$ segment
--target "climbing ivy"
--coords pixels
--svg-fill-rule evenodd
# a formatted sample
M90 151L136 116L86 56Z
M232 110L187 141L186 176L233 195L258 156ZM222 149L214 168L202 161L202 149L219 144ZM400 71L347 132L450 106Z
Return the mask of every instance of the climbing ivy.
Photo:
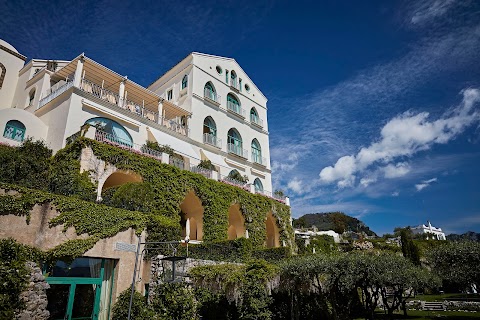
M47 204L59 211L59 215L49 221L49 227L63 225L65 231L70 227L74 227L77 235L86 235L87 237L67 241L47 252L47 259L56 260L61 258L70 259L80 256L95 245L100 239L111 237L132 227L138 235L146 228L150 220L154 219L156 226L156 231L166 240L171 240L173 236L180 233L178 221L170 218L161 216L150 217L150 214L136 211L131 211L82 200L75 197L69 197L21 187L0 183L0 189L4 190L4 195L0 197L0 215L11 214L24 215L28 217L35 204Z
M49 204L61 213L49 222L50 226L63 225L65 229L73 226L78 235L85 235L84 238L69 241L51 250L49 256L54 258L79 256L92 247L98 240L110 237L129 228L134 228L138 234L146 229L149 241L161 241L177 239L180 233L180 205L189 191L193 191L200 200L204 210L204 239L205 244L227 240L228 218L228 210L231 205L238 204L245 221L245 225L249 232L249 245L256 250L262 248L266 239L265 218L270 210L276 218L280 233L280 240L286 242L291 249L294 245L292 228L290 224L290 208L285 205L270 198L248 192L240 188L206 178L202 175L179 169L173 166L161 163L157 160L124 150L89 139L80 137L61 150L52 158L46 159L47 153L42 161L50 166L41 165L41 174L48 177L48 186L41 187L56 193L9 184L0 183L0 188L5 189L4 195L0 197L0 214L25 215L28 223L31 210L35 204ZM89 172L80 173L80 155L85 148L91 148L95 156L119 169L134 172L142 177L143 183L133 183L115 188L105 193L105 204L94 203L96 185L90 181ZM18 148L2 147L1 154L3 158L8 158L8 154L18 152ZM2 181L12 183L11 179L2 179Z
M208 242L226 240L228 225L228 208L233 204L238 203L251 239L255 247L263 246L265 239L265 217L270 210L276 218L280 230L280 240L286 242L290 247L294 245L293 236L293 230L290 224L290 208L275 200L256 194L250 193L240 188L206 178L202 175L179 169L171 165L160 163L158 160L143 156L89 139L81 138L72 143L69 147L70 152L74 153L73 157L79 158L81 149L88 147L92 149L94 155L102 160L115 166L121 170L134 172L142 177L144 182L148 182L151 186L155 196L152 200L155 212L159 215L179 219L180 205L185 198L188 192L192 190L201 201L204 211L204 241Z

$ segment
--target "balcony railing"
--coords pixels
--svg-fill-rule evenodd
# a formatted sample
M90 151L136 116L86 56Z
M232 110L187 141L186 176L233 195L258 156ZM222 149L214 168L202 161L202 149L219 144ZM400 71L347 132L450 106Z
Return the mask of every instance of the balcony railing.
M111 134L97 129L95 133L95 140L118 147L122 149L142 155L150 157L161 161L162 157L162 152L155 150L149 148L143 145L139 145L132 142L115 136Z
M232 112L244 118L245 118L245 110L240 107L241 106L237 104L232 102L233 101L227 101L227 109Z
M169 159L169 164L174 166L182 170L186 169L185 168L185 164L184 160L181 159L173 156L170 156Z
M60 95L74 85L72 81L69 81L67 82L61 86L60 86L55 90L50 93L39 101L38 107L37 109L41 108L42 107Z
M248 183L237 180L227 176L220 175L220 177L219 181L220 181L227 184L242 188L243 189L247 191L250 191L250 186Z
M261 155L256 154L252 154L252 162L265 166L266 166L266 158L262 157L261 156Z
M204 98L206 98L218 104L222 103L221 102L221 96L214 91L210 90L206 88L204 90Z
M230 86L236 89L236 90L240 90L240 86L238 81L236 80L238 79L230 79Z
M197 166L191 166L190 169L190 171L195 173L200 174L207 178L211 179L212 177L212 170L211 170Z
M240 146L236 145L232 143L228 143L227 147L227 151L236 155L237 155L246 159L248 159L248 151L244 149Z
M118 97L120 96L109 90L105 89L89 80L83 78L80 85L81 90L107 102L120 108L128 111L136 115L144 118L161 125L175 132L188 136L189 131L187 127L183 125L176 120L172 119L166 119L157 112L144 107L144 106L130 100Z
M250 121L251 123L256 125L260 127L263 127L263 120L261 119L257 116L255 116L251 114L250 117Z
M218 138L214 135L210 133L204 133L203 137L203 141L204 143L212 145L218 148L221 148L222 146L222 140Z
M286 201L286 196L281 196L276 194L269 191L263 190L255 190L255 193L260 194L267 197L274 199L280 202L285 203Z

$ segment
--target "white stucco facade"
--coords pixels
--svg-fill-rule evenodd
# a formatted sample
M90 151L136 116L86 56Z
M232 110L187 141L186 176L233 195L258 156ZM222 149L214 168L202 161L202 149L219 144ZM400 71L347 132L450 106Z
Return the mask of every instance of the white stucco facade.
M100 130L96 138L102 141L110 140L138 151L145 150L143 146L147 141L170 146L176 154L176 159L163 156L163 162L167 161L185 170L195 171L201 160L210 160L217 170L205 174L210 178L237 185L249 191L276 198L288 204L288 199L274 195L272 191L266 98L234 59L195 53L190 54L147 88L142 87L126 77L111 70L82 54L70 61L32 59L25 65L26 57L17 52L13 46L0 40L0 70L3 81L0 91L0 124L3 134L0 138L0 142L18 146L27 137L44 140L55 152L64 147L68 138L77 133L85 123L99 123L110 130L104 134ZM240 183L227 177L233 169L248 179L248 183ZM208 116L213 121L215 129L206 134L205 120ZM215 92L214 96L206 93L205 84L210 83ZM229 135L232 129L238 134L233 141ZM227 96L233 97L234 103L227 103ZM232 71L235 76L232 81Z
M428 239L445 240L446 240L446 238L445 234L442 230L441 228L437 228L432 226L430 222L428 220L427 225L423 224L415 227L412 227L411 230L413 234L427 234Z

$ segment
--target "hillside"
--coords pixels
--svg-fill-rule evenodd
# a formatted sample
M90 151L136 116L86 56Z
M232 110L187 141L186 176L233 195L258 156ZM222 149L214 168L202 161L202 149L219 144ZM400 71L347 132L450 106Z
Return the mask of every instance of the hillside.
M307 214L297 219L294 219L293 224L294 228L307 228L315 226L320 230L333 230L338 233L342 233L346 231L363 232L370 236L377 236L374 232L369 229L363 222L353 217L351 217L341 212L331 212L329 213L317 213Z
M470 231L460 235L456 234L450 234L446 236L447 240L454 241L469 241L480 242L480 233L472 232L474 231Z

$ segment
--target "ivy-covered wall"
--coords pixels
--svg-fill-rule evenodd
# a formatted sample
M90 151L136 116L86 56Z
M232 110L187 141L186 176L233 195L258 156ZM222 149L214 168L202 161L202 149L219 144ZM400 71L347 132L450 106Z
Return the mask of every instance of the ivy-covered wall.
M204 243L227 241L228 219L228 208L235 204L239 204L253 249L259 249L263 247L266 237L265 219L269 211L273 213L280 231L280 242L284 241L291 248L294 244L293 230L290 224L290 207L264 196L252 194L242 189L206 178L201 175L179 169L150 158L85 138L79 138L60 151L52 158L48 158L43 147L27 141L25 149L0 146L0 160L29 158L28 166L19 167L12 164L14 170L26 177L31 170L32 177L42 177L43 183L26 185L37 187L34 189L18 186L15 180L4 172L0 174L0 180L8 183L1 183L0 187L7 191L0 198L0 215L10 214L25 215L28 221L30 212L34 205L48 203L60 212L59 216L48 222L51 226L62 225L66 228L73 227L78 235L88 235L81 239L70 240L51 250L49 258L72 257L80 255L92 247L98 240L107 238L132 227L138 233L147 230L148 240L159 241L180 239L180 205L192 189L201 202L204 210ZM96 186L94 181L90 181L88 172L80 173L80 155L85 148L91 148L95 157L122 170L136 173L142 177L142 183L133 183L104 192L105 204L94 203ZM36 149L43 155L41 163L34 166ZM9 190L18 191L17 195L9 194ZM141 192L141 202L138 196Z
M208 242L226 240L228 227L228 210L231 205L238 203L245 220L246 228L255 247L263 246L266 237L265 220L268 212L272 212L280 229L280 241L284 240L290 247L293 242L293 230L290 224L290 207L274 200L260 195L252 194L242 189L209 179L201 175L177 168L167 164L162 164L157 160L143 156L92 140L84 138L80 138L68 146L63 152L74 154L73 158L80 157L81 149L90 147L96 157L122 170L136 173L142 177L144 183L148 183L153 195L150 208L156 215L179 219L180 205L191 189L201 201L204 211L204 241Z

